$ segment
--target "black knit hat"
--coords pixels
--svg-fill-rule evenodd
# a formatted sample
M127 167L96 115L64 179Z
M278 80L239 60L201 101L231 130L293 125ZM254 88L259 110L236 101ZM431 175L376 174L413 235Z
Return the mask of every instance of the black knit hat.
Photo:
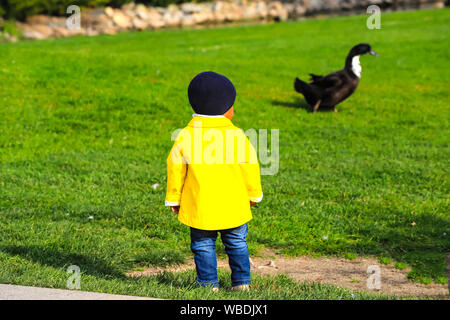
M224 76L211 71L203 72L194 77L190 83L188 89L188 95L189 101L195 113L207 115L221 115L225 113L233 106L236 96L236 91L234 86L230 80Z

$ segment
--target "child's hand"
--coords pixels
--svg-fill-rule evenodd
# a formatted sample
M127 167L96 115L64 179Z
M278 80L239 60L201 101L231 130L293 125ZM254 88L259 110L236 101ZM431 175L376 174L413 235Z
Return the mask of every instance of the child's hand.
M171 207L171 211L177 214L179 213L180 207L181 206L171 206L170 209Z
M252 207L257 203L255 202L250 201L250 207Z

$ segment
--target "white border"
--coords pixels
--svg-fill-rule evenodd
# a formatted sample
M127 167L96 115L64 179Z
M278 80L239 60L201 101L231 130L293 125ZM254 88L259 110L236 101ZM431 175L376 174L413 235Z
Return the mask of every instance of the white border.
M220 115L206 115L194 113L192 116L193 117L197 117L195 116L200 117L215 118L223 118L226 116Z
M165 206L178 206L181 204L178 202L170 202L166 200L165 201Z
M261 202L263 198L263 194L261 194L261 196L257 198L255 198L249 197L250 201L255 202L253 203L257 203Z

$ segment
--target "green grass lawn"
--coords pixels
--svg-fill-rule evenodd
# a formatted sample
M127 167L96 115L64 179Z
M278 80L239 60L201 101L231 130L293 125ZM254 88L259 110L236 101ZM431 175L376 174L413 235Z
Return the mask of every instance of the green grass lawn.
M170 137L173 130L185 126L193 113L187 101L187 84L198 72L212 70L227 75L237 87L234 123L244 129L280 129L280 168L276 175L262 177L264 200L253 212L248 239L251 253L268 246L289 255L334 255L348 257L372 255L399 265L413 267L409 275L412 281L447 283L444 254L450 251L449 159L450 9L382 14L382 30L367 30L366 15L253 26L195 30L177 30L0 44L0 282L64 288L67 280L66 267L75 264L82 269L82 290L172 298L349 299L350 291L320 284L297 284L285 277L255 277L253 293L233 293L226 290L215 297L201 289L193 289L194 271L148 278L130 279L123 274L138 266L176 264L189 256L189 228L179 223L173 213L164 206L166 159L172 143ZM369 42L380 57L363 56L361 60L363 74L360 86L354 95L338 107L340 112L307 113L303 100L292 88L295 75L306 80L309 72L323 74L340 69L350 48L359 42ZM220 272L221 284L229 288L228 272ZM384 297L357 293L355 297L363 299Z

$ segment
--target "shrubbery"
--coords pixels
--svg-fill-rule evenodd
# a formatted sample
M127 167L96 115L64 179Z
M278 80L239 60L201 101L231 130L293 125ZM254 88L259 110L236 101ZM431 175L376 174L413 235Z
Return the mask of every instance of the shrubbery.
M101 6L111 2L118 2L120 1L100 0L30 0L0 0L0 12L3 11L6 18L10 18L23 19L31 15L42 13L53 15L61 15L65 13L67 7L72 4L76 4L83 7L92 6Z
M8 18L13 18L22 20L29 16L41 13L53 15L65 15L67 6L75 4L83 7L100 7L108 5L114 7L118 7L126 3L132 2L134 0L0 0L0 15ZM155 6L166 6L170 4L186 2L189 0L138 0L134 2Z

